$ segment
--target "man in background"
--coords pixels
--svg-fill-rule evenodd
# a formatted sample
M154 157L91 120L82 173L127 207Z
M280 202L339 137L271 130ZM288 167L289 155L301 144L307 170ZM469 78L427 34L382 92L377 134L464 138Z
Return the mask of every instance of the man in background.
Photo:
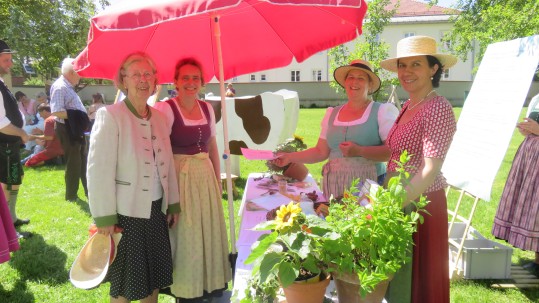
M65 58L62 64L61 70L62 74L51 86L51 96L50 105L53 117L55 115L55 133L61 144L64 152L65 168L65 173L64 177L66 186L65 199L71 202L75 202L79 199L77 194L80 180L83 186L86 197L87 195L86 167L87 161L87 152L86 145L84 140L74 140L71 135L70 130L77 126L79 122L76 118L68 117L68 112L83 114L90 123L85 108L80 98L77 94L74 88L80 80L80 76L74 71L72 63L75 60L71 58ZM80 115L75 116L80 117Z

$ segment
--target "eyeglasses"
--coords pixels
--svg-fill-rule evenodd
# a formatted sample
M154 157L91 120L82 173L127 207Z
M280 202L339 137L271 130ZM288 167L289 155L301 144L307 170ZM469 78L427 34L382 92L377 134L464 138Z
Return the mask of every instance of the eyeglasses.
M138 82L139 81L143 78L148 81L154 78L155 76L155 74L154 73L146 72L143 74L137 73L130 75L125 75L125 77L127 77L133 80Z

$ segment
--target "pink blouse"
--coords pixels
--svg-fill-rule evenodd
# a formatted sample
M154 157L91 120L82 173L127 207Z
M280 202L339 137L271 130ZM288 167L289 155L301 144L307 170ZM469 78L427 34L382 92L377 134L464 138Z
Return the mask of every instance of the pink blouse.
M456 122L451 104L443 96L437 96L426 103L412 119L406 123L401 124L397 124L403 114L407 109L409 103L405 104L389 133L386 143L391 149L391 154L387 169L388 172L395 172L397 166L393 160L398 160L401 154L405 149L412 156L410 161L406 164L409 166L407 170L412 177L416 173L423 163L423 158L435 158L444 159L452 141L453 136L456 131ZM431 192L446 188L446 182L441 171L433 183L426 189L425 193Z

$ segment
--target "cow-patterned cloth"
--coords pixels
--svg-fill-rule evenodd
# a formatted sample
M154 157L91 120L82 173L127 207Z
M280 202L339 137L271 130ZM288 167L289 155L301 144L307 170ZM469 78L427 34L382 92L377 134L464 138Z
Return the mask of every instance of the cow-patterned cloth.
M433 98L423 106L420 110L410 121L400 124L398 123L403 114L408 109L409 101L405 104L392 128L389 133L386 143L391 149L391 154L387 169L388 173L396 171L397 166L394 161L398 161L401 154L405 149L413 156L408 164L407 170L412 176L417 172L423 161L423 158L433 158L444 159L452 141L453 136L456 131L456 122L451 104L443 96L438 96ZM431 192L445 188L446 184L445 179L440 172L433 183L427 189L425 193Z

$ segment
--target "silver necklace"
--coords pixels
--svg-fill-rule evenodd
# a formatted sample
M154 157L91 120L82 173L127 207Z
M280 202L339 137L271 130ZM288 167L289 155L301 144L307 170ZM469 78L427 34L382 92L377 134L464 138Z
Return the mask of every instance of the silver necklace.
M407 110L412 110L424 101L431 93L435 92L437 92L433 89L418 102L415 104L411 106L408 106Z
M190 116L194 111L197 107L197 100L195 100L195 102L194 106L190 109L188 109L182 101L178 98L178 102L179 106L185 110L186 114Z

